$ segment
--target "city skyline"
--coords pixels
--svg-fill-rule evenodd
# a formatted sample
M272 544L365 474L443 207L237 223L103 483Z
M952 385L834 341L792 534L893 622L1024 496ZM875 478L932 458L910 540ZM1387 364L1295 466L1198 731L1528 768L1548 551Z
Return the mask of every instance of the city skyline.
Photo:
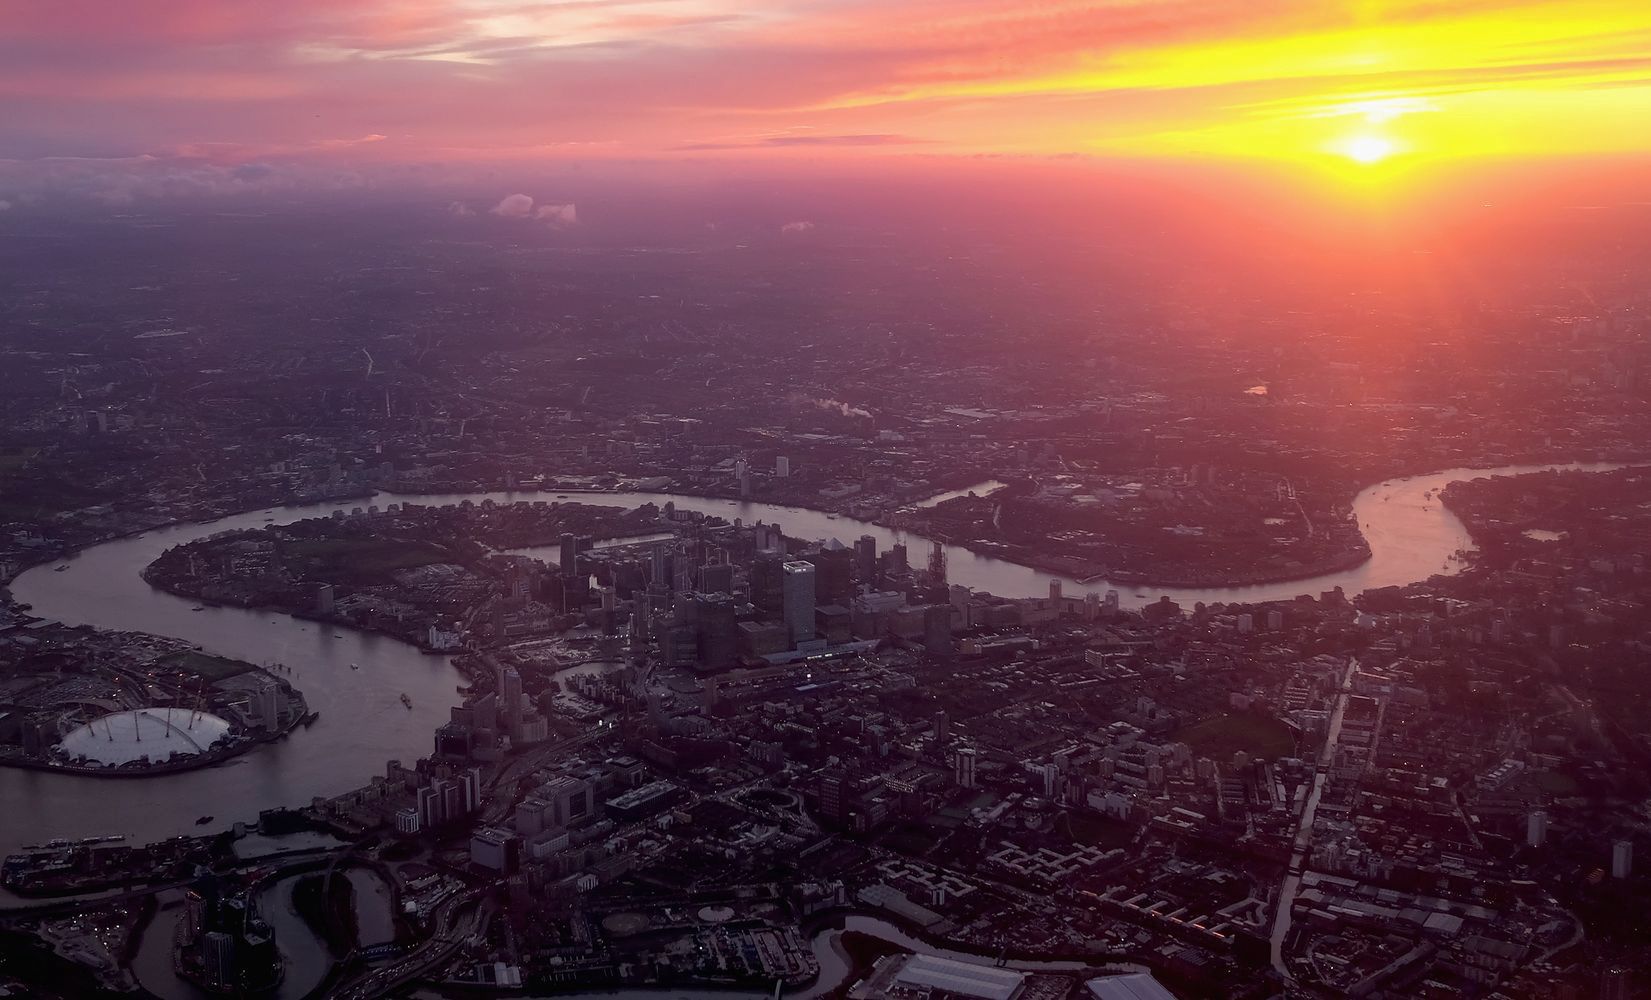
M1611 1000L1651 994L1651 6L1595 0L772 0L0 1L0 994L45 1000L481 996L879 1000Z

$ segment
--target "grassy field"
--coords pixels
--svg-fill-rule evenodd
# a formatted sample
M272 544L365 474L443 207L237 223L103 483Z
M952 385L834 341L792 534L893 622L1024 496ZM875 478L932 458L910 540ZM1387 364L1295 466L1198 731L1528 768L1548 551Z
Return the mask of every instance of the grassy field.
M21 468L39 453L37 448L16 448L14 449L0 449L0 472L12 471Z
M1539 788L1543 791L1553 795L1562 797L1576 794L1579 790L1579 786L1574 779L1560 772L1548 771L1532 772L1531 776Z
M168 668L197 674L212 682L240 674L252 669L252 665L246 662L214 656L195 651L187 651L164 657L160 662Z
M398 570L447 561L447 554L438 547L424 543L392 539L317 539L298 541L288 544L287 551L291 557L314 560L349 573L360 575L380 575Z
M1079 844L1104 848L1126 847L1132 842L1137 828L1130 823L1083 811L1074 811L1062 815L1060 822L1064 824L1072 839Z
M1237 751L1245 751L1255 758L1274 759L1294 754L1296 748L1292 730L1282 721L1258 715L1239 714L1214 717L1182 728L1171 735L1171 741L1188 743L1196 755L1209 757L1218 761L1226 761Z

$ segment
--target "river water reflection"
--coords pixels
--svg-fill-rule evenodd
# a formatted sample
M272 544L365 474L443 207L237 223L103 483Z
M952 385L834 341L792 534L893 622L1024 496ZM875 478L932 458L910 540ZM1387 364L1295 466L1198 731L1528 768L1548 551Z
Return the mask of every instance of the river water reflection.
M0 853L55 838L121 833L142 841L221 828L234 820L254 820L260 809L301 804L361 786L391 758L409 763L430 751L433 730L445 720L461 678L444 657L428 656L394 639L264 612L226 608L191 611L192 602L151 589L139 572L166 548L220 531L319 516L369 503L554 500L556 494L536 491L416 496L381 494L374 498L233 515L207 523L177 525L91 547L70 560L64 573L37 566L15 579L11 592L38 615L67 623L150 632L184 639L218 655L285 664L321 719L311 728L212 768L152 779L103 779L0 768ZM1249 587L1198 589L1119 587L1122 605L1135 608L1166 593L1182 603L1286 599L1339 586L1350 596L1370 587L1409 583L1455 567L1454 554L1473 545L1464 527L1432 495L1454 479L1555 468L1610 469L1616 464L1561 466L1513 466L1487 470L1456 469L1377 484L1359 494L1353 507L1372 549L1372 559L1357 568L1305 580ZM926 538L804 508L652 493L566 494L578 502L630 506L673 502L682 509L779 524L788 535L809 539L875 537L881 547L904 541L915 563L924 560ZM1046 596L1050 581L1060 579L1068 596L1108 587L1104 582L1088 584L953 547L947 549L950 581L1009 597ZM215 815L216 825L198 828L192 821L199 815ZM403 691L413 700L410 712L398 700Z

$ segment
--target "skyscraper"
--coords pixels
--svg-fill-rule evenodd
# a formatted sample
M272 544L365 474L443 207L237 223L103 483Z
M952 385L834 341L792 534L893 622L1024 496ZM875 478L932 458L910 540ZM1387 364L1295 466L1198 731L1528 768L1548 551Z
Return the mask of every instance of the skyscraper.
M816 601L821 604L848 604L853 597L853 575L854 553L833 539L825 549L805 555L804 559L816 567Z
M1526 841L1528 847L1536 848L1544 845L1546 839L1548 824L1548 817L1546 812L1542 810L1535 810L1527 816L1527 832Z
M785 561L781 555L764 551L756 557L750 568L750 600L761 615L771 618L783 614L784 573L782 568Z
M862 583L875 584L877 573L877 542L875 537L868 534L860 537L854 544L856 574Z
M722 562L699 567L699 589L704 592L717 593L732 593L733 587L734 567L732 563Z
M1613 843L1612 860L1612 877L1618 879L1628 878L1632 874L1633 860L1633 843L1628 840L1619 840Z
M695 593L693 597L693 617L696 639L697 664L701 669L710 670L724 669L733 666L736 660L739 634L736 623L736 609L733 599L724 593Z
M522 683L519 673L511 666L499 666L497 679L499 702L499 720L504 731L513 736L518 730L522 712Z
M793 644L813 639L815 635L815 604L816 594L815 583L816 567L810 562L796 560L783 563L783 618L790 630Z
M934 604L924 608L923 616L925 649L931 656L948 656L953 652L952 637L952 607L948 604Z
M942 541L936 540L932 542L928 566L931 586L944 586L947 581L947 570L945 549Z

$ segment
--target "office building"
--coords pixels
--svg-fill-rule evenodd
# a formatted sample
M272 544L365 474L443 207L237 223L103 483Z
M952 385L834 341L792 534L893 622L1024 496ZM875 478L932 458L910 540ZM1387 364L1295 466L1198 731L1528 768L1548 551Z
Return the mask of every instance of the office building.
M925 649L931 656L949 656L953 652L952 629L952 607L947 604L934 604L923 608L923 633Z
M855 554L833 538L823 550L805 555L803 559L816 567L815 595L817 604L848 604L854 596L853 577Z
M871 975L855 986L849 994L850 1000L916 1000L920 998L948 998L952 1000L1016 1000L1026 992L1027 973L925 955L900 954L883 957L876 962Z
M928 566L931 586L945 586L947 582L947 568L945 548L941 541L937 540L932 542Z
M875 537L868 534L861 537L854 543L855 571L861 583L871 585L876 583L877 571L877 543Z
M709 593L732 593L734 589L734 565L725 562L705 565L699 568L699 590Z
M721 670L734 666L738 655L740 632L737 626L737 615L734 599L725 593L697 593L692 595L690 616L694 626L696 649L696 666L704 670Z
M471 836L470 847L471 860L474 865L504 874L511 874L515 871L519 850L520 840L510 831L495 827L489 827L477 831Z
M522 705L523 695L520 675L513 667L500 665L497 672L497 691L499 703L498 713L501 725L505 732L514 736L518 729L522 715Z
M764 552L757 556L750 568L750 601L761 616L775 618L783 616L784 604L784 557L778 553Z
M806 561L796 560L783 563L783 619L790 630L793 644L812 640L815 634L816 570L814 564Z

